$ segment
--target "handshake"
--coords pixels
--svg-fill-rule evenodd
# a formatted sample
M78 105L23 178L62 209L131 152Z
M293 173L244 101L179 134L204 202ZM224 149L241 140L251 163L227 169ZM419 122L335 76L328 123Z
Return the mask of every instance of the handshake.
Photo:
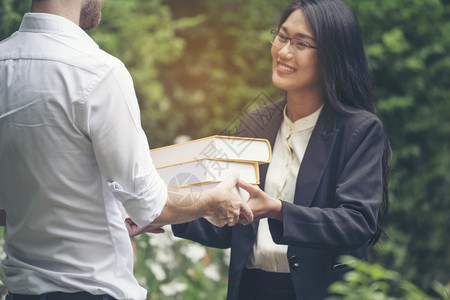
M262 218L269 217L281 220L281 201L273 198L268 195L256 186L239 180L239 175L236 173L229 176L222 182L213 188L205 190L198 194L195 194L188 191L183 192L177 191L176 193L169 191L167 202L160 216L150 224L141 227L134 223L131 219L127 218L125 222L130 238L145 232L156 233L161 233L165 231L161 227L168 224L178 224L192 221L198 218L203 217L215 226L222 227L226 225L233 226L239 223L243 225L247 225ZM244 202L238 191L238 187L244 190L248 193L248 200Z

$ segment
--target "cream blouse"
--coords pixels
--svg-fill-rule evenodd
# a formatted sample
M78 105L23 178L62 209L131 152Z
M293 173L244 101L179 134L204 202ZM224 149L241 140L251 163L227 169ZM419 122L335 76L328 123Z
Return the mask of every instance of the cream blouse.
M284 107L284 117L275 141L272 158L266 177L265 192L275 198L288 202L293 204L297 177L302 160L311 135L323 106L310 115L293 122L287 117L286 110L287 106ZM269 230L267 218L260 220L256 240L253 246L253 250L248 259L246 264L246 268L256 268L271 272L290 273L287 257L287 245L278 245L274 243Z

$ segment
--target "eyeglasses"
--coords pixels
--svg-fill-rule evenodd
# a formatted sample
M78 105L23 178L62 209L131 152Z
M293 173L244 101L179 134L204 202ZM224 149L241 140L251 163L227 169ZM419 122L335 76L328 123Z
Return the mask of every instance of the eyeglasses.
M290 41L290 45L293 45L295 50L299 50L297 51L303 50L309 48L317 49L317 47L312 45L309 43L301 39L295 38L290 38L284 35L278 31L273 29L270 33L271 37L270 36L270 41L273 46L281 48L289 41Z

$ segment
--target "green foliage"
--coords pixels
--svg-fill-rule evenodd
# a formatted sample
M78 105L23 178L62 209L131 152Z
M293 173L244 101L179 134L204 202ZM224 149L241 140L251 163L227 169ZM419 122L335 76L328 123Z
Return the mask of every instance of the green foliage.
M20 0L22 1L14 0L0 0L0 40L2 40L10 35L12 32L17 30L22 19L24 13L29 11L31 5L31 0Z
M207 248L192 242L173 237L169 227L167 233L155 235L142 235L135 238L136 254L136 260L135 275L142 286L149 290L148 299L156 300L173 299L193 300L208 299L226 299L228 257L224 251L219 249Z
M204 18L200 16L178 18L174 19L169 7L163 4L161 0L145 1L105 1L101 25L90 34L101 48L122 60L132 75L140 103L143 127L148 134L153 148L159 145L172 143L176 130L183 125L177 114L184 113L173 107L161 78L166 77L166 69L168 64L177 60L183 53L185 46L185 40L175 35L177 31L184 30L202 23Z
M370 264L347 256L340 258L342 262L352 267L354 270L349 272L344 276L344 280L333 283L328 290L335 295L326 299L331 300L359 300L363 299L378 300L393 300L397 299L408 300L434 300L439 299L428 295L414 284L409 281L404 279L398 272L386 269L378 264ZM435 281L434 288L435 292L441 299L446 300L450 299L450 288Z
M388 220L388 233L391 237L380 247L376 247L373 257L387 265L396 265L396 269L422 287L429 286L433 280L449 282L450 254L450 237L448 233L450 226L448 215L450 208L449 196L450 166L449 144L450 128L450 92L448 86L450 79L450 58L447 54L450 50L450 36L444 32L450 29L450 9L449 4L439 0L427 1L410 0L399 2L384 0L377 1L346 1L354 8L364 31L367 52L373 71L376 88L377 107L384 121L390 135L393 149L393 166L390 184L391 205Z
M218 133L227 127L240 110L256 97L270 85L270 71L271 65L269 52L268 31L272 26L266 22L274 19L278 9L274 9L276 1L268 2L263 5L258 1L233 1L227 0L186 2L181 0L167 1L170 6L175 17L200 15L204 18L204 22L195 27L179 31L177 35L183 38L187 43L182 56L172 63L164 67L165 72L161 80L170 99L170 123L179 122L177 126L177 134L185 134L195 138Z

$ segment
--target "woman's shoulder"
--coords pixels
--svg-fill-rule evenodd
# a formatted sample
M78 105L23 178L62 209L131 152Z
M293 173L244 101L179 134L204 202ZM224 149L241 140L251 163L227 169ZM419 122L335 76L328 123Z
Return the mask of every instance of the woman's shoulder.
M245 113L242 118L241 122L248 123L252 123L264 126L268 124L278 123L282 119L283 115L283 111L287 101L283 100L282 101L272 102L262 106L256 108Z
M351 148L356 145L359 145L363 140L382 141L385 139L385 134L383 124L377 115L368 111L358 110L353 110L352 112L340 113L339 121L337 123L337 128L335 128L339 133L342 139L346 141L348 147Z
M246 113L246 117L251 116L249 117L255 116L281 114L282 116L284 108L286 104L286 100L280 100L282 101L271 102L251 110L250 110Z
M382 123L379 117L374 113L361 109L351 108L344 112L337 113L338 115L337 119L340 127L344 126L347 127L354 128L359 127L364 125L369 126L374 125L378 126L382 126Z
M283 118L283 111L286 101L279 101L277 102L272 102L252 110L248 110L243 116L239 118L239 126L237 135L240 136L267 138L273 135L273 133L277 131L280 125Z
M319 133L324 136L332 132L337 131L344 135L351 134L356 130L363 130L361 129L374 126L382 128L382 124L377 115L368 111L351 107L347 107L343 110L336 110L329 105L325 105L322 111L317 124L316 123L316 128Z

